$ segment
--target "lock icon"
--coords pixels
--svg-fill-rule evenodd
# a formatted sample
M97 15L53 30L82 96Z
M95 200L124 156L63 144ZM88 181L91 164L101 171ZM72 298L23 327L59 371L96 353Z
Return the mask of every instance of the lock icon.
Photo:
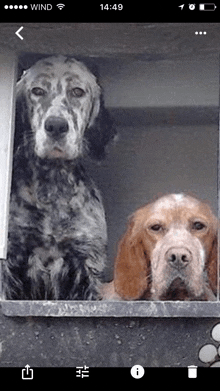
M33 369L30 369L30 366L27 364L23 370L22 368L22 380L32 380L33 378Z

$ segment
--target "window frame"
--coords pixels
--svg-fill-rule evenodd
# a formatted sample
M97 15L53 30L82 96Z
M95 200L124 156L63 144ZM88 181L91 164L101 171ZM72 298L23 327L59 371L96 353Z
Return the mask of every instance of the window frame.
M216 302L159 301L155 302L151 301L54 301L5 300L2 296L2 288L0 283L0 302L3 314L7 316L33 316L70 317L220 317L220 312L219 291ZM5 262L7 254L8 220L13 151L14 122L15 114L15 87L17 76L17 59L15 55L11 53L0 53L0 64L3 64L0 75L0 84L4 99L2 103L2 108L0 112L0 132L1 136L0 145L0 163L1 167L0 174L0 188L2 191L2 201L0 205L0 240L0 274L1 276L2 262ZM219 262L218 264L218 281L219 279ZM218 201L218 210L219 208L219 199Z

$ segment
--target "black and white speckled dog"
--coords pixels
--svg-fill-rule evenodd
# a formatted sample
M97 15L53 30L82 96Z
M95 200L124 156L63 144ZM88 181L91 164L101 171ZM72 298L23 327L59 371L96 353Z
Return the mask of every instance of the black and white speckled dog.
M106 143L114 136L114 130L101 100L101 91L94 76L83 63L63 56L54 56L39 61L24 73L17 85L16 124L10 212L8 254L3 273L3 285L6 299L29 299L92 300L99 299L100 278L104 268L106 256L106 243L107 239L105 215L100 194L82 166L81 159L85 151L97 160L103 157Z

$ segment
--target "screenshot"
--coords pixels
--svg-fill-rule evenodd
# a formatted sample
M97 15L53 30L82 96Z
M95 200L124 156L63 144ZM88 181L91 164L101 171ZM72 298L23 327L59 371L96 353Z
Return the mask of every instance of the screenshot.
M219 114L220 7L218 3L184 3L178 2L144 5L142 1L134 4L93 2L87 3L6 3L0 7L0 191L0 375L11 384L42 384L43 379L64 379L77 385L81 382L95 384L101 375L108 375L111 382L118 376L145 384L158 373L167 380L178 373L184 383L216 378L217 372L211 368L220 366L219 225Z

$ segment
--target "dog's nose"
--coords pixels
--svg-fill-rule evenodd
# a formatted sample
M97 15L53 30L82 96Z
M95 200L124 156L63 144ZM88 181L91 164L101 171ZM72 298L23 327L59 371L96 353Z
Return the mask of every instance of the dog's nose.
M45 122L45 129L48 135L56 140L57 140L65 136L69 129L69 126L67 120L64 118L56 116L49 116Z
M165 257L166 261L168 262L170 266L179 270L187 266L192 260L192 255L190 251L186 248L182 247L175 247L171 248L166 252Z

